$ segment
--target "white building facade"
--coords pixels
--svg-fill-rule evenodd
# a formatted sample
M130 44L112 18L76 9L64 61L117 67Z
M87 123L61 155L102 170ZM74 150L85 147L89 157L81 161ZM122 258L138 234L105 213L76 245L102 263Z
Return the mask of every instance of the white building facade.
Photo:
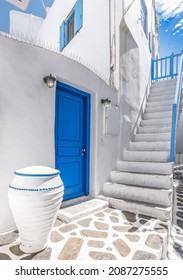
M126 49L129 51L127 39L124 32L130 33L139 51L139 55L146 58L146 54L149 60L151 56L156 57L158 53L157 22L154 0L149 1L139 0L133 0L129 1L125 0L103 0L99 1L83 0L69 0L66 2L62 0L55 0L51 8L47 10L47 16L43 21L37 17L14 11L11 12L10 23L10 34L21 33L25 34L25 30L27 27L27 34L40 40L53 47L57 50L64 54L74 56L90 68L94 69L102 75L115 89L119 90L120 58L122 54L124 46L126 40ZM32 21L32 30L29 22ZM33 27L37 24L37 28Z
M70 172L71 176L65 180L67 199L87 195L95 197L102 193L103 184L108 180L111 171L116 165L118 160L123 158L123 152L128 146L143 111L151 80L151 58L158 56L157 20L154 1L136 0L127 1L115 0L67 0L69 1L55 0L45 19L35 18L31 15L15 12L11 13L10 35L17 40L0 35L1 54L0 59L3 71L0 76L6 83L1 83L0 103L8 106L3 105L1 121L1 141L0 150L1 154L0 167L3 174L0 178L1 185L0 202L1 207L0 216L0 232L8 231L15 227L8 203L7 190L14 170L31 165L45 165L64 170L63 177ZM51 73L57 79L56 88L48 89L43 82L43 77ZM111 107L105 109L101 101L108 98L111 102ZM78 181L82 183L86 189L80 189ZM78 185L78 190L74 193L74 185ZM25 41L28 37L31 44L21 41ZM25 22L23 28L21 21ZM80 142L80 146L75 145ZM75 182L73 178L78 178Z
M125 113L122 118L122 129L129 138L134 127L145 92L150 81L151 71L151 58L157 57L159 53L158 34L158 22L155 7L155 1L133 0L107 0L95 1L87 0L71 0L65 1L55 0L52 6L48 11L45 19L41 24L39 29L31 33L32 37L68 57L74 59L88 68L103 79L106 83L118 93L118 101ZM21 30L23 17L21 12L17 21L17 12L12 12L13 22L10 32L15 34ZM128 144L128 140L122 143L120 152L121 156ZM30 25L26 32L28 36L30 33ZM36 23L39 20L35 18Z

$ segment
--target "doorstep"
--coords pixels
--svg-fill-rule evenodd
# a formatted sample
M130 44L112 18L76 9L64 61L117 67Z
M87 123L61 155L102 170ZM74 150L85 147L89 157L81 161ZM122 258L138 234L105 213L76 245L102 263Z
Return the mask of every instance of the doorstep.
M71 222L89 215L94 213L107 207L109 202L98 199L92 199L88 201L87 201L71 206L63 208L61 205L61 210L59 210L57 217L60 220L66 223L70 223Z

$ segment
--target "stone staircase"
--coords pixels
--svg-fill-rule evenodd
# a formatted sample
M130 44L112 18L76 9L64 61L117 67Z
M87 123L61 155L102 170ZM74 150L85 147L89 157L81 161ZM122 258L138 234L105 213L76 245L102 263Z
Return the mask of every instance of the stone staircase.
M176 79L157 82L152 84L145 111L143 117L135 135L133 141L131 141L128 150L124 151L123 160L117 162L117 170L111 172L111 181L104 184L103 189L103 194L108 200L111 206L119 209L129 211L134 213L148 215L164 221L169 221L171 216L172 198L173 168L173 164L169 162L171 126L172 106L175 94L176 83Z

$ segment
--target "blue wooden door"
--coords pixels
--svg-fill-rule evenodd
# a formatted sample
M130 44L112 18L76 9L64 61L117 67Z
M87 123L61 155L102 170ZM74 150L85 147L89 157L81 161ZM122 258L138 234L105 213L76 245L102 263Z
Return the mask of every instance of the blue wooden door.
M56 167L61 173L61 177L64 183L64 200L65 200L89 194L89 148L90 116L90 98L89 94L69 86L62 83L57 83L56 98L56 111L55 134L55 139Z

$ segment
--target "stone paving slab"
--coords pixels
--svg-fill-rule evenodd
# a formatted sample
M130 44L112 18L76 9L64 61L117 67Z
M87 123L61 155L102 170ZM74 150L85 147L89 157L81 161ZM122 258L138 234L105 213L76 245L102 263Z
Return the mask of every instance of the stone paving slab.
M33 259L40 260L46 260L50 259L55 260L117 260L121 259L132 260L158 260L166 258L167 243L168 223L147 216L139 215L124 211L114 209L107 207L106 208L98 211L88 216L79 219L68 224L64 223L57 219L51 233L50 240L48 248L36 254L24 254L19 247L19 236L16 240L12 239L8 244L5 241L5 236L0 235L0 260L8 259L17 260ZM11 234L15 239L15 231Z
M170 235L170 240L168 248L168 258L172 260L183 259L183 164L178 164L180 165L174 165L173 184L173 189L174 193L173 198L173 214L172 225Z

